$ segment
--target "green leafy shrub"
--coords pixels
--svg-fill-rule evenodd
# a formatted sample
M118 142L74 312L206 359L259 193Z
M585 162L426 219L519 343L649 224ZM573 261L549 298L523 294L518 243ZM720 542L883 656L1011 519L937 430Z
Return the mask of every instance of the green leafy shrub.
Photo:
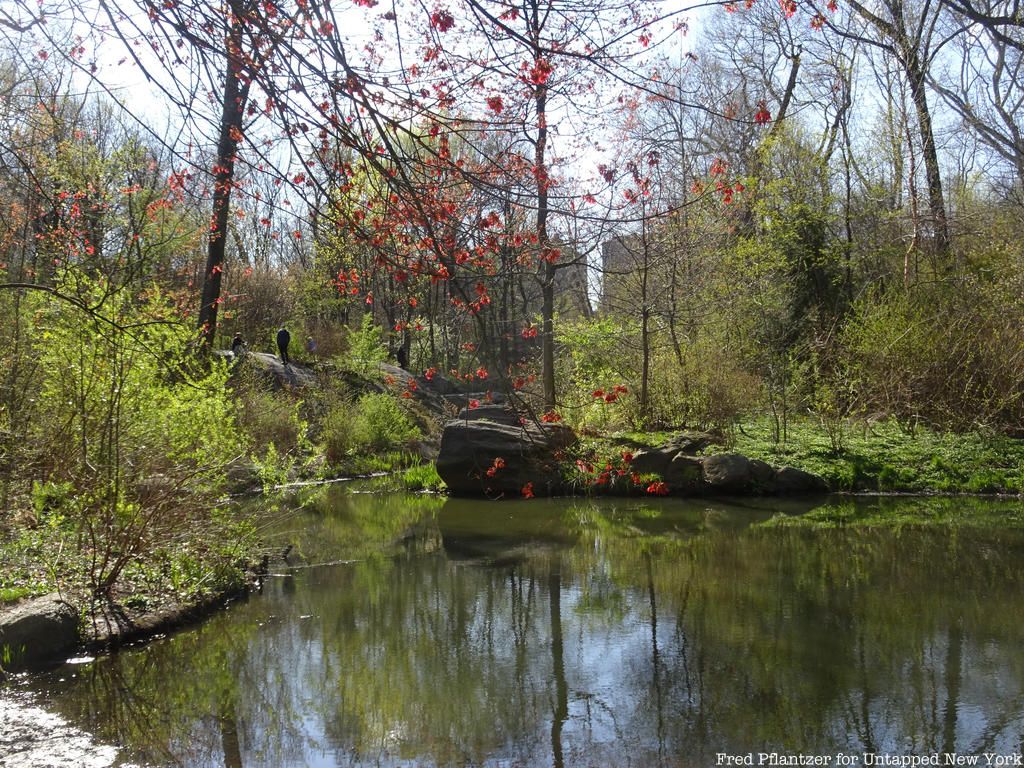
M306 426L299 413L300 403L287 394L268 391L257 384L239 388L238 425L251 442L252 451L255 455L264 456L272 445L278 457L295 453L304 440Z
M1024 317L999 291L999 286L965 278L953 284L921 287L865 297L858 305L842 336L845 370L850 372L861 412L866 415L878 412L894 417L911 432L921 423L956 430L1015 427L1024 422L1024 381L1019 374L1024 364L1024 341L1019 328Z
M358 329L350 330L348 336L348 349L336 362L342 368L356 372L364 376L376 376L379 372L379 364L388 359L388 350L383 341L380 328L374 323L372 315L364 314Z
M92 311L71 310L57 299L40 307L26 333L41 340L38 349L37 417L22 431L22 482L35 483L27 495L40 526L39 558L46 561L44 577L55 587L64 581L100 596L110 596L122 582L126 567L147 558L161 546L210 535L210 511L223 485L225 467L244 451L245 441L235 425L234 406L226 394L227 366L215 359L200 364L193 352L194 329L174 321L174 307L154 289L143 296L94 282L82 274L68 272L58 289L77 295Z
M321 436L325 456L329 464L336 466L352 461L356 454L384 454L406 448L408 444L421 436L421 432L395 398L385 393L373 393L364 395L354 402L343 400L333 406L321 424ZM359 469L366 469L365 462L359 462Z
M354 449L364 451L380 451L403 447L420 436L420 432L415 426L396 400L388 394L375 393L362 396L357 402L351 429L351 442Z
M323 451L328 464L336 466L342 463L353 446L352 428L355 409L352 403L346 400L342 400L331 407L321 424L321 439L323 443Z

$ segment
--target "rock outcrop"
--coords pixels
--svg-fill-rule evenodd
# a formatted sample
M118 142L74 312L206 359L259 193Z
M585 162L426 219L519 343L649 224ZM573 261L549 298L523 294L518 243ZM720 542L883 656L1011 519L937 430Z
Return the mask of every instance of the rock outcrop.
M80 639L78 611L54 593L22 602L11 609L0 613L0 667L9 671L20 670L59 658L78 646Z
M734 453L724 453L707 456L692 455L713 443L713 438L689 435L682 439L677 438L663 445L636 451L631 464L631 471L641 475L655 474L665 482L671 495L787 495L825 493L830 489L823 479L808 472L791 467L776 468L764 462Z
M453 496L520 497L527 483L536 495L552 495L566 490L561 474L561 464L565 457L562 452L576 443L576 436L570 428L559 424L540 424L530 421L523 424L500 423L482 418L450 421L443 431L436 469Z
M560 424L540 424L522 419L518 414L502 406L490 405L461 411L458 420L447 423L442 438L436 469L454 496L483 497L521 497L523 487L529 484L533 495L542 496L584 490L566 483L562 476L572 459L564 452L577 441L572 430ZM764 462L734 453L694 455L717 441L713 435L684 434L660 446L637 450L630 461L630 472L643 478L639 484L615 482L586 488L586 492L621 494L643 493L653 483L664 483L659 492L680 496L730 495L735 496L818 494L828 492L828 486L819 476L791 467L776 468Z

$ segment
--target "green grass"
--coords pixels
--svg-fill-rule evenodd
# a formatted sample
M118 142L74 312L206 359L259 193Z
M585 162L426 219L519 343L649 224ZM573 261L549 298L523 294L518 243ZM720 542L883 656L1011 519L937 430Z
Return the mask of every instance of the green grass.
M1024 441L993 434L988 435L975 432L959 434L935 432L921 428L910 435L892 422L879 423L867 428L854 427L845 429L841 451L834 450L827 434L815 421L804 419L791 423L785 443L773 444L769 422L765 419L746 424L736 431L734 443L729 449L773 464L794 466L821 475L834 490L849 491L976 493L1019 493L1024 485Z
M12 603L27 597L44 593L46 589L20 586L15 587L0 587L0 605L7 603Z
M791 421L785 443L772 442L770 421L765 417L739 424L725 445L712 447L711 452L733 451L779 466L792 466L820 475L835 491L878 492L1016 494L1024 490L1024 441L1000 435L976 432L953 434L920 428L910 435L892 421L877 423L867 428L857 424L848 425L843 431L841 450L835 451L828 435L815 420L804 418ZM617 437L654 445L667 441L673 433L625 433Z
M432 462L409 467L402 476L401 483L406 490L413 491L440 491L446 487L444 482L437 473L435 464Z

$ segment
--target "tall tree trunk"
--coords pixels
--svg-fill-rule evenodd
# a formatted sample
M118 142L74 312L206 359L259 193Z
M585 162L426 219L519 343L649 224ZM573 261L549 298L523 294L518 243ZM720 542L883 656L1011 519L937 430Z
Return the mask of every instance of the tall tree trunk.
M929 207L933 230L933 239L937 255L941 256L947 254L950 248L950 242L941 175L930 112L927 100L925 76L917 53L908 46L902 46L912 97L918 121L928 189Z
M227 44L227 61L217 154L213 170L214 186L213 207L209 229L208 253L204 275L198 321L202 346L207 349L212 348L216 334L218 311L221 300L221 283L226 250L228 221L232 191L235 181L235 169L238 147L242 137L242 123L251 82L243 76L241 61L242 36L240 4L236 1L231 3L230 29Z
M535 83L534 101L536 109L537 138L535 146L534 173L537 183L537 201L536 232L541 256L546 256L550 246L547 227L549 211L549 182L546 155L548 132L546 106L549 91L545 81ZM544 407L549 410L556 408L556 402L553 316L554 310L555 265L549 259L543 259L541 270L542 304L542 383ZM539 71L544 60L539 34L542 24L538 4L533 2L531 25L533 32L533 56L535 66Z
M891 20L886 19L869 9L858 0L849 0L851 6L858 15L874 27L887 42L875 43L895 56L907 76L916 112L928 187L930 216L933 229L933 241L936 253L940 257L949 254L950 243L941 176L926 90L927 73L918 48L918 44L908 32L903 0L887 0L883 5L891 16ZM921 24L925 25L928 21L922 17Z

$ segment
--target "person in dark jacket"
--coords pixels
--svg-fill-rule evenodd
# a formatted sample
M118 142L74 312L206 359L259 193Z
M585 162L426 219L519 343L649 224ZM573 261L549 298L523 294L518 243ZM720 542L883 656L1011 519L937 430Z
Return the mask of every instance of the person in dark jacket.
M237 359L245 350L245 343L242 336L239 332L233 338L231 346L231 351Z
M288 346L290 342L290 333L285 327L281 327L277 333L276 340L282 362L285 366L289 366L288 350Z

